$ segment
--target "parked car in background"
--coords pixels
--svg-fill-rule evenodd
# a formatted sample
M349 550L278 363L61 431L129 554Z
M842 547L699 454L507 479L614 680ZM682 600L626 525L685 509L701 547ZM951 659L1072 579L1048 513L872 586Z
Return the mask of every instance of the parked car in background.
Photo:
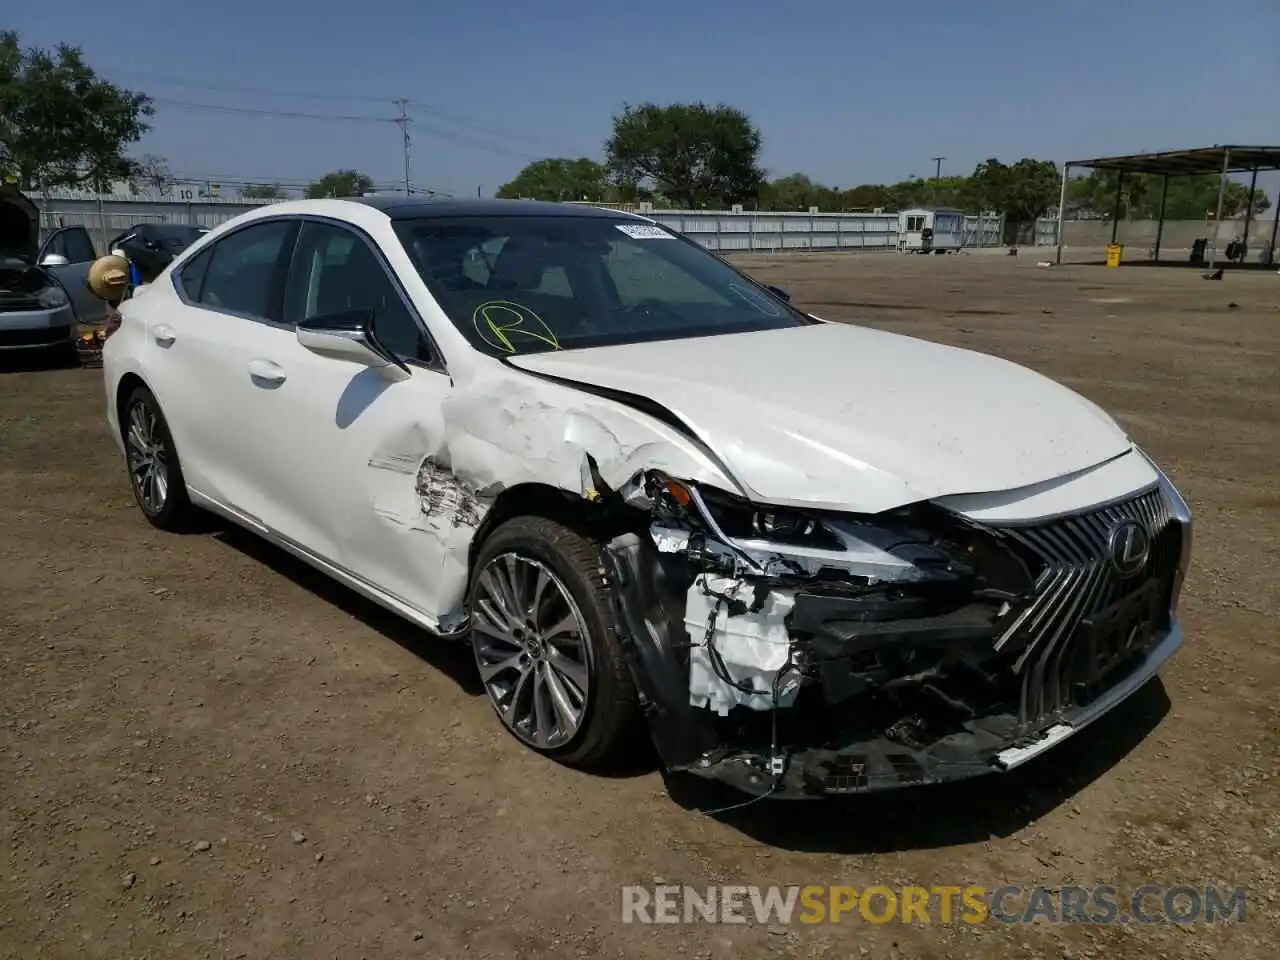
M184 224L142 222L119 234L108 243L108 251L125 257L136 267L141 284L152 282L175 257L206 233L209 228Z
M107 416L140 510L156 528L177 529L199 507L244 526L423 628L468 642L498 721L531 750L584 767L625 756L635 724L645 722L665 767L717 779L761 796L841 794L948 780L1015 768L1101 717L1150 679L1183 642L1176 609L1191 550L1191 512L1165 475L1096 404L1029 369L980 353L811 316L698 245L641 216L589 207L514 201L443 201L377 197L278 203L240 216L210 232L120 308L121 322L102 350Z
M71 226L54 231L43 243L39 242L39 212L32 201L9 184L0 188L0 350L73 350L77 324L96 325L104 322L109 308L87 287L88 272L97 255L91 237L83 226Z

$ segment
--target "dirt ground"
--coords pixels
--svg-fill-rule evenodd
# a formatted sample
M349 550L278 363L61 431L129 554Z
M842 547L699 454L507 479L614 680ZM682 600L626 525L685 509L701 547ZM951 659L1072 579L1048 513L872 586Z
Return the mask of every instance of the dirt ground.
M5 366L0 383L0 956L15 957L457 958L461 957L1142 958L1274 956L1280 906L1280 646L1275 629L1280 603L1280 278L1270 271L1206 283L1197 270L1036 266L1031 258L977 255L939 258L813 256L742 261L812 312L996 353L1054 376L1108 408L1169 471L1196 513L1195 560L1182 598L1187 644L1162 675L1114 715L1019 772L964 784L826 804L762 803L714 816L697 809L706 798L669 787L645 756L626 777L589 777L538 758L504 734L473 679L467 652L432 641L246 534L217 527L180 538L153 531L133 505L122 466L105 430L99 371ZM620 887L659 884L1048 884L1220 884L1249 890L1245 923L1208 925L874 924L847 917L841 925L623 925Z

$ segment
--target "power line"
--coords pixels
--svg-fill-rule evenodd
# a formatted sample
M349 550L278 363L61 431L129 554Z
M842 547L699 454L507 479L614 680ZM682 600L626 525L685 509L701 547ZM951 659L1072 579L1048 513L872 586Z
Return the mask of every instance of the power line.
M215 83L184 80L170 75L127 69L114 69L115 73L151 78L160 84L199 90L234 92L263 96L289 97L315 100L389 104L398 105L402 102L446 121L512 140L520 140L552 150L559 149L549 139L486 122L467 115L448 111L436 105L414 98L372 96L277 89L221 82Z
M385 123L402 125L402 118L370 115L349 115L263 109L157 98L152 98L155 103L185 109L194 109L252 116L268 119L287 119ZM522 160L540 159L537 155L500 145L465 134L420 122L406 116L404 120L413 123L430 136ZM403 100L406 105L413 101Z
M157 98L152 97L154 103L189 109L197 109L258 116L276 119L301 119L352 122L365 122L398 123L395 117L382 117L370 115L348 115L262 109Z
M340 100L352 102L377 103L386 104L394 101L393 97L379 97L364 95L338 94L271 89L228 83L206 83L185 80L164 74L128 69L113 68L110 72L150 79L160 84L198 90L236 92L257 95L266 95L330 101Z
M460 114L451 113L419 100L410 100L414 106L441 118L459 125L469 126L479 131L518 140L559 151L561 145L551 146L551 141L542 137L521 133L515 133L509 129L479 121Z

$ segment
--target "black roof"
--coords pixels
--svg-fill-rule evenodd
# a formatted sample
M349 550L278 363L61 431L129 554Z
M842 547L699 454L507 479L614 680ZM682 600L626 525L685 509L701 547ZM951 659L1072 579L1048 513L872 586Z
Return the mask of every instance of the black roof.
M1280 169L1280 146L1217 145L1211 147L1070 161L1068 166L1136 173L1163 174L1175 176L1222 173L1225 165L1227 173Z
M497 199L433 199L387 194L348 199L371 206L385 213L393 220L445 217L571 217L607 219L634 219L633 215L620 211L584 205L527 200Z

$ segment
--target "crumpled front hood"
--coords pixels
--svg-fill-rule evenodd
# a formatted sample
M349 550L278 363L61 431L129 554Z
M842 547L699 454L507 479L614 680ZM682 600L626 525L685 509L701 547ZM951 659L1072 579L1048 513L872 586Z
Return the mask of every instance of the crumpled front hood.
M1085 470L1125 453L1132 444L1115 422L1087 399L1026 368L989 355L857 326L833 323L789 329L518 356L509 361L524 370L646 397L674 412L720 458L752 500L871 513L938 496L1011 490Z

